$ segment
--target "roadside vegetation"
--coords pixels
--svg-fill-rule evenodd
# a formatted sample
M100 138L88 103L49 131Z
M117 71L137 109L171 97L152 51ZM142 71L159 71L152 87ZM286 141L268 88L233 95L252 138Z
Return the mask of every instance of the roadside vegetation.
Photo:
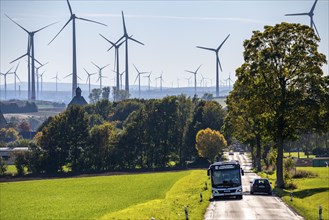
M191 171L171 172L145 174L89 177L41 180L16 182L4 183L0 183L1 191L1 197L0 204L1 208L0 215L2 219L90 219L107 218L117 217L121 219L149 219L154 216L157 219L170 219L185 218L184 210L184 206L188 206L190 217L194 219L201 219L209 202L210 190L204 190L205 182L208 181L206 171L202 170L195 170ZM204 201L200 202L199 192L203 192Z
M283 189L275 188L274 190L276 194L282 198L282 200L290 206L302 216L306 219L318 219L319 206L322 206L322 219L329 219L329 202L328 198L329 192L329 167L296 167L296 173L298 178L294 178L294 177L290 180L296 188L292 190L290 189ZM276 179L276 174L274 173L269 175L268 176L269 180L271 181L274 187ZM257 174L265 178L268 175L264 172L261 172ZM293 192L293 198L290 202L290 193ZM304 175L297 175L302 174Z

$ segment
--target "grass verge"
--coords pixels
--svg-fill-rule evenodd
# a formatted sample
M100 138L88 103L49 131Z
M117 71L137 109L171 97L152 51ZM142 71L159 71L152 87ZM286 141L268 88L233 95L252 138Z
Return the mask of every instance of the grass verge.
M178 181L182 184L187 184L186 191L190 193L185 196L186 201L194 201L194 194L200 193L194 191L196 183L194 179L187 183L181 181L182 178L189 176L197 171L182 171L180 172L175 172L129 175L107 176L97 177L75 178L48 180L41 180L17 182L0 183L0 219L5 219L9 220L14 219L98 219L110 213L114 213L139 204L144 204L150 201L159 200L166 198L166 193L171 190L173 185ZM201 179L199 172L195 177L195 179ZM206 178L205 171L203 171L204 179Z
M205 170L193 170L189 175L184 177L177 181L174 185L166 194L165 198L148 201L144 203L138 204L116 212L106 214L100 219L151 219L152 217L156 219L185 219L184 207L188 206L188 214L190 219L202 219L209 204L209 200L211 192L209 188L205 191L205 181L209 187L210 185ZM203 201L200 203L200 192L202 192L203 197Z
M318 219L318 213L320 204L323 208L322 213L322 219L329 219L329 168L325 167L297 167L297 170L311 171L318 174L318 176L314 178L309 178L293 179L293 182L297 184L297 188L293 192L293 201L290 201L290 190L274 189L277 193L282 199L282 200L290 206L306 219ZM276 179L276 173L268 176L269 180L274 183ZM263 177L267 177L265 173L259 173L257 174Z

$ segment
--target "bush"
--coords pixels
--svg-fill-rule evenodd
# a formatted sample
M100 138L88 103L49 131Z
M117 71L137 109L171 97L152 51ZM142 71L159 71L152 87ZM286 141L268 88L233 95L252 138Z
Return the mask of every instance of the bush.
M295 174L294 173L293 178L313 178L318 177L318 174L314 172L310 171L302 170L297 170Z
M291 181L287 182L285 182L284 187L286 189L292 190L297 189L297 184Z
M19 176L24 175L24 168L26 165L26 152L21 151L18 151L14 152L15 159L14 164L15 162L15 166L17 170L17 175Z
M5 174L5 173L7 170L7 165L2 158L1 156L0 158L0 176Z

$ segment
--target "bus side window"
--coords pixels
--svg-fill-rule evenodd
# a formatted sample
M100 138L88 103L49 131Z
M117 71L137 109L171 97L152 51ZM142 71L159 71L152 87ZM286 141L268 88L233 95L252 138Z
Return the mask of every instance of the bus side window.
M244 175L244 171L241 167L241 173L243 177Z

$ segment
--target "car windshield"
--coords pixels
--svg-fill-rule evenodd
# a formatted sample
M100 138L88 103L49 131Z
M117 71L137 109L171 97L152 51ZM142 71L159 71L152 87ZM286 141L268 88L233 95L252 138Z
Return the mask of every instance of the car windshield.
M240 172L239 169L230 169L228 170L213 170L212 176L212 180L213 186L228 187L233 187L240 186L241 184Z
M255 180L254 184L257 185L269 185L269 183L267 179L258 179L256 180Z

